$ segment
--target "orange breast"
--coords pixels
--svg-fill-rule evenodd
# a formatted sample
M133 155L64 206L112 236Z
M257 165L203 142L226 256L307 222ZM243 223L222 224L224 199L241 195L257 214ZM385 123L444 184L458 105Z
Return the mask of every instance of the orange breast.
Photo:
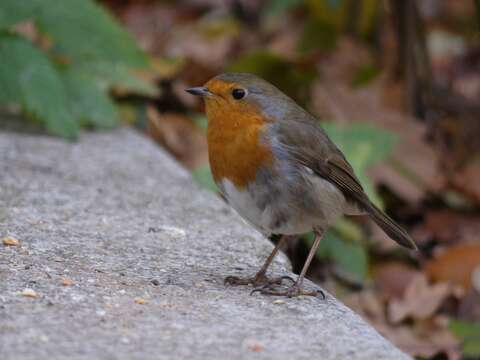
M211 106L207 105L206 110L209 121L207 134L209 158L211 168L214 179L218 182L224 179L230 180L238 189L242 189L251 181L255 179L257 171L260 167L271 166L273 162L273 158L272 153L265 141L262 141L262 135L266 130L267 120L259 114L253 111L225 111L221 107Z

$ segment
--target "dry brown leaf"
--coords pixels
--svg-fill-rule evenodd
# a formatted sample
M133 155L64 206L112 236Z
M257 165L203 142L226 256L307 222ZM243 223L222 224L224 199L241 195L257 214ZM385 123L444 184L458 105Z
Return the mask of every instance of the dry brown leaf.
M303 27L296 22L295 19L287 18L279 29L272 34L272 38L268 41L268 50L274 53L279 54L284 58L293 61L298 57L298 46L299 40L303 32Z
M447 210L441 210L439 211L432 211L427 214L424 227L437 239L442 242L469 242L478 240L480 232L480 216L467 215Z
M416 319L413 325L393 325L388 323L385 314L383 305L379 298L379 294L371 291L362 291L362 292L349 295L344 301L352 309L359 314L384 336L398 347L407 353L413 356L418 356L429 358L441 353L446 354L449 360L460 360L460 353L458 340L453 336L448 329L448 319L437 315L425 320Z
M366 290L364 291L350 294L342 300L345 304L363 317L367 320L376 323L380 322L382 323L386 321L384 313L384 304L381 302L380 297L377 293L371 290Z
M374 324L375 328L390 341L402 350L412 356L418 356L424 358L431 358L441 353L446 353L448 360L459 360L461 357L458 340L451 334L445 326L437 326L433 323L428 329L423 326L423 328L418 326L413 328L405 325L395 327L385 324Z
M7 236L2 239L2 243L6 246L19 246L20 244L19 240L12 236Z
M164 54L173 57L179 57L187 59L192 59L196 61L212 68L221 69L225 66L225 61L234 49L236 33L232 26L232 31L217 32L215 36L210 36L207 34L210 26L214 27L216 20L212 20L212 24L195 22L188 24L177 26L174 31L169 34L169 38L164 48ZM218 25L228 27L228 24L218 24Z
M391 262L383 263L375 267L373 274L375 286L387 300L402 298L408 285L410 284L414 276L420 273L412 267L398 261L394 262Z
M470 289L473 285L472 280L472 275L475 269L480 266L480 243L473 243L471 244L464 244L447 248L444 252L428 262L425 269L430 278L438 282L450 282L453 284L461 286L466 290Z
M202 131L193 124L193 122L183 115L174 113L167 113L161 114L153 107L147 108L148 130L152 137L166 148L181 162L189 169L193 169L204 164L208 161L207 145L205 136Z
M341 123L367 122L391 131L395 134L398 140L390 161L374 166L370 172L376 183L385 184L406 201L413 204L418 203L425 195L426 191L437 192L444 187L445 181L438 167L438 158L432 147L425 142L426 129L425 125L406 115L386 109L381 105L380 98L381 89L379 83L373 84L367 88L357 91L352 90L348 86L340 84L326 75L326 79L317 82L313 88L314 109L324 117L332 118ZM408 173L407 177L401 173Z
M457 313L458 318L469 321L480 322L480 291L474 289L470 289L470 290L466 292L462 299L461 298Z
M480 166L473 164L460 171L457 171L455 175L451 181L453 186L460 191L477 202L480 202Z
M404 297L400 300L394 299L389 303L388 312L389 320L393 323L399 323L407 318L420 319L426 319L433 315L438 309L446 298L452 294L452 289L450 285L445 283L439 283L431 285L428 283L427 278L424 274L417 274L412 279L410 283L406 288Z

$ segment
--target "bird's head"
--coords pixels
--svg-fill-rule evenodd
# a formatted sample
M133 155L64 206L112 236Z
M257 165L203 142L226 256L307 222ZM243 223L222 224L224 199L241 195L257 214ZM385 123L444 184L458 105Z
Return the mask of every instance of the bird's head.
M221 117L224 119L243 119L247 122L256 118L268 122L274 121L276 117L284 111L286 106L290 105L294 102L274 86L268 82L252 74L246 73L224 73L211 79L203 86L186 89L186 91L196 96L200 96L204 99L206 108L206 113L209 120Z

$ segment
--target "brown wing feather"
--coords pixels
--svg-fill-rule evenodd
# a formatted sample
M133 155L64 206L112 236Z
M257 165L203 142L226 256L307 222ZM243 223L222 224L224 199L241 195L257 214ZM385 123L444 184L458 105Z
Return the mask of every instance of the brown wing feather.
M285 114L285 118L279 121L275 127L279 141L295 159L311 169L318 175L336 185L342 192L348 201L355 204L361 209L367 212L389 237L401 245L411 249L417 249L416 244L404 229L370 202L352 168L342 153L328 137L315 118L299 107L293 112Z
M322 166L318 166L319 171L318 174L335 184L339 187L346 197L352 199L359 204L360 208L365 209L375 222L388 236L401 245L411 249L417 249L416 244L406 231L391 218L371 203L358 180L354 174L350 165L344 161L334 160L330 159Z

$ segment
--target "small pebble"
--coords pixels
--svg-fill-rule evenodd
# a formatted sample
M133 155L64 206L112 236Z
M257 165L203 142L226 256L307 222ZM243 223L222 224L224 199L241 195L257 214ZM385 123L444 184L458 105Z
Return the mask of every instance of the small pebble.
M69 286L74 285L74 281L71 279L65 277L61 277L61 284L65 286Z
M277 300L273 301L273 304L278 305L286 304L285 303L285 301L283 300Z
M159 280L155 279L152 279L151 282L152 285L156 286L160 285L160 284Z
M15 238L12 236L7 236L3 238L2 241L5 246L19 246L20 244L19 240Z
M254 343L256 344L252 344L247 348L252 352L262 352L264 349L262 345L258 343Z
M145 299L144 299L140 297L137 297L134 299L135 303L142 305L146 303Z
M25 288L21 293L21 295L27 297L36 298L37 296L37 294L33 289L29 288Z

